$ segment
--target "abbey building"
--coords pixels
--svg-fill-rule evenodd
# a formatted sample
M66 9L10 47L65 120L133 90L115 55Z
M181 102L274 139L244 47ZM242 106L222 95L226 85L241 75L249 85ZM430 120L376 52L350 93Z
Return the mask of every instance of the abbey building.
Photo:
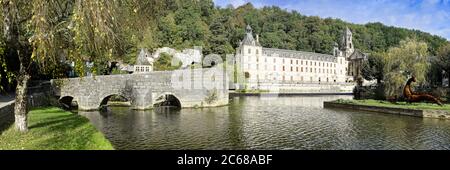
M243 86L249 89L272 89L274 85L281 88L295 89L305 87L321 90L325 86L330 90L339 90L339 87L346 86L355 86L354 81L360 73L362 62L367 55L355 49L352 39L352 33L349 28L346 28L340 44L334 43L333 55L281 49L265 48L260 45L258 34L255 39L251 27L247 25L246 34L240 45L236 50L236 61L238 74L244 75L245 79ZM353 88L349 87L347 90Z

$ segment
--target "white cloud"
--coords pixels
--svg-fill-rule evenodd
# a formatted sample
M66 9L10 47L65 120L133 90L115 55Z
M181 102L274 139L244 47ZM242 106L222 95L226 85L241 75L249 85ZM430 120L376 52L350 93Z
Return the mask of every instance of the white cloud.
M324 17L340 18L345 21L361 24L364 24L370 22L380 22L392 26L403 27L411 29L416 29L442 36L450 40L450 0L424 0L420 1L398 0L337 0L290 0L283 1L271 0L253 0L252 3L257 7L276 5L283 9L296 10L303 14ZM232 4L236 7L249 2L249 0L214 0L219 5L224 6L227 4Z

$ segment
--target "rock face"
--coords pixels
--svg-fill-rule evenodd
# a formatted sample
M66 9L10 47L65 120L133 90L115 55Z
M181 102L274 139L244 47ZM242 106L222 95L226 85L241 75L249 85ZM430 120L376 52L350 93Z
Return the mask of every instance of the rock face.
M156 50L152 57L151 61L156 61L157 58L159 58L161 53L166 53L175 57L173 58L182 62L182 68L185 68L193 63L201 63L202 59L202 52L200 48L189 49L185 49L182 51L181 52L171 48L167 47L163 47Z
M173 98L177 99L182 107L208 107L219 106L228 104L228 79L224 71L217 68L212 68L208 69L190 69L171 71L153 72L142 74L114 75L52 80L52 86L54 90L54 94L59 97L60 101L69 105L69 102L76 101L80 110L97 110L100 106L105 105L110 97L114 95L119 95L128 99L134 109L150 109L161 99L169 95Z

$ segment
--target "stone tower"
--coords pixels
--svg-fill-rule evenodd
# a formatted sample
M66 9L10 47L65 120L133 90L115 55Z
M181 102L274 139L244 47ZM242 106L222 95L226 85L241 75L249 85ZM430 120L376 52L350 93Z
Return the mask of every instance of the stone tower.
M353 54L354 50L354 45L352 41L352 33L351 31L347 26L346 29L344 32L342 39L341 46L341 50L342 50L344 54L347 59Z

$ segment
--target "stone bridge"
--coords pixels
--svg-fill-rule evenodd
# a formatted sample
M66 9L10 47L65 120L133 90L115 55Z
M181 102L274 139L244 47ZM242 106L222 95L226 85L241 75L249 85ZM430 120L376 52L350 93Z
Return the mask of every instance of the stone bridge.
M76 100L79 110L97 110L102 106L107 104L109 98L115 95L122 96L130 101L132 108L139 110L150 109L157 105L168 101L175 105L183 108L188 107L210 107L228 105L228 79L225 72L217 67L203 69L193 69L153 72L142 74L112 75L52 80L52 86L55 94L59 99L61 103L69 104Z

